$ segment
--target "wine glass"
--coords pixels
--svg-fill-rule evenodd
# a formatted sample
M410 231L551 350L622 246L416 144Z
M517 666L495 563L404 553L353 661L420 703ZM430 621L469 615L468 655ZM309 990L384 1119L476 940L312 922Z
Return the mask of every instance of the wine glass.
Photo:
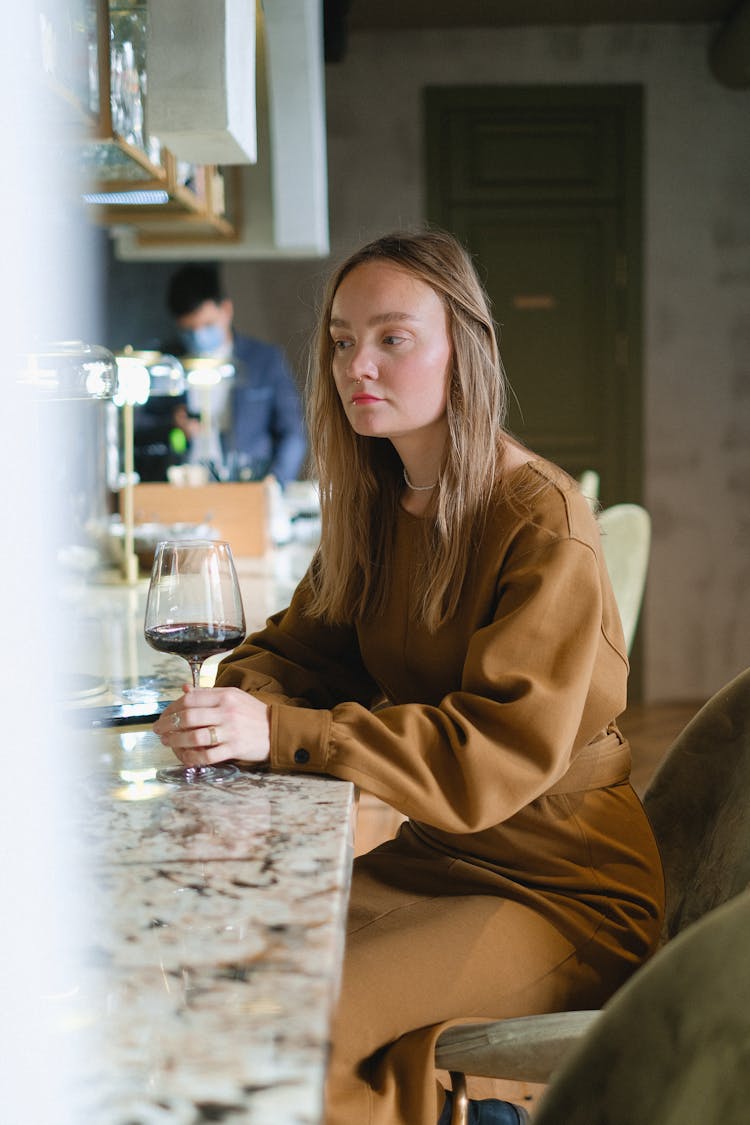
M146 604L144 631L147 642L156 650L182 656L190 666L193 686L198 688L202 663L209 657L235 648L245 637L245 620L238 580L229 544L223 541L201 540L160 541L156 549ZM159 780L178 782L225 781L240 773L235 765L222 764L213 766L177 767L159 770Z

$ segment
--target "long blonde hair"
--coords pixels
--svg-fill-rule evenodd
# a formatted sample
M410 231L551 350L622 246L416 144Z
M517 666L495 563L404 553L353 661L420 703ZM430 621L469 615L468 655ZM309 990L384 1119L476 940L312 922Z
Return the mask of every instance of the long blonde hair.
M417 602L417 618L433 632L455 612L472 554L492 493L503 484L498 478L503 454L508 391L489 303L469 255L451 234L431 229L421 233L393 233L366 244L340 265L329 280L322 302L309 377L307 403L314 469L319 480L322 515L321 543L311 572L312 594L310 612L336 623L351 622L381 612L392 580L392 552L399 499L403 488L402 463L390 441L358 435L348 422L332 376L333 347L329 327L333 299L344 278L358 265L375 260L388 261L430 286L446 305L452 349L447 405L448 438L436 493L424 524L427 544Z

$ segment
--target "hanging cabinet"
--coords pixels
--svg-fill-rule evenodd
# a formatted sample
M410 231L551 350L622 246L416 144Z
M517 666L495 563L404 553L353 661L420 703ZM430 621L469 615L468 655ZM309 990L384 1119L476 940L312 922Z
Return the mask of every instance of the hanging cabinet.
M133 228L149 240L190 242L236 240L240 221L237 169L187 163L178 159L148 131L148 65L147 6L144 0L75 0L67 5L65 26L46 23L42 14L42 57L49 87L75 111L85 124L85 139L80 143L84 197L92 218L111 228Z
M60 122L59 134L85 175L86 204L92 216L111 230L118 259L169 260L215 258L261 259L327 256L329 252L323 25L323 0L214 0L148 0L34 0L40 16L42 68L49 97L49 121ZM250 105L255 144L250 144L233 108ZM188 112L178 126L170 116L175 104ZM190 100L204 88L212 93L196 107ZM161 192L159 196L141 196L138 206L132 202L135 192ZM178 21L165 33L165 15ZM211 10L209 30L199 24ZM149 132L149 117L163 141ZM226 60L219 57L226 42ZM213 68L206 80L208 59Z

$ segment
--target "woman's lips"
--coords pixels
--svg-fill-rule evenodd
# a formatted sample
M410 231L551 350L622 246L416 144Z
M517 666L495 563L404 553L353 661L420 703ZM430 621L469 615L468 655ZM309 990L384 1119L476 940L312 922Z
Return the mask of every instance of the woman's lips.
M360 394L353 395L351 400L354 405L359 405L372 403L381 401L378 397L365 393L358 393Z

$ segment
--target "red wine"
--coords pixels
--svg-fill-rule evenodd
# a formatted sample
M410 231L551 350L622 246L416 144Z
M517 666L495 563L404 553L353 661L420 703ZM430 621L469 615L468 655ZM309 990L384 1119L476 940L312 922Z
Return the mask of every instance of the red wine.
M195 623L163 624L145 629L146 640L155 649L181 656L186 659L204 659L236 647L244 637L244 631L234 626L219 623L213 624L194 622Z

